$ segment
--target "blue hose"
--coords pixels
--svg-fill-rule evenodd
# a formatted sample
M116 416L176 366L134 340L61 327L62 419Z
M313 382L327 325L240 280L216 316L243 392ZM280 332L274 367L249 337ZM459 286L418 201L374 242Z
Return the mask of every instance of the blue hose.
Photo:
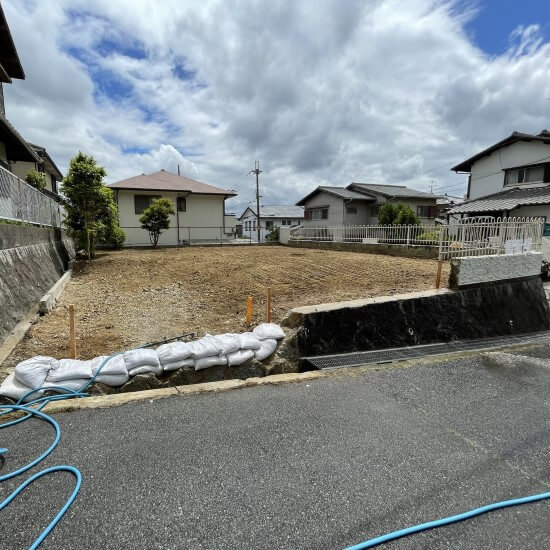
M482 507L473 509L459 514L420 524L389 533L363 542L345 549L346 550L362 550L375 547L390 541L417 533L431 529L459 522L495 510L518 505L544 500L550 498L550 492L546 492L525 497L496 502Z

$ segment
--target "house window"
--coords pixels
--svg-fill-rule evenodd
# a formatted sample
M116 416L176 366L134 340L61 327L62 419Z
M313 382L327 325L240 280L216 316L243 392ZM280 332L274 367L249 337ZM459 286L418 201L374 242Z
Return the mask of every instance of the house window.
M289 225L290 227L292 220L288 219L285 219L281 220L281 225Z
M505 185L515 185L525 183L539 183L544 181L545 169L545 165L541 165L537 166L518 168L506 170L505 177Z
M272 230L273 228L273 221L266 221L266 222L265 226L266 230ZM284 219L283 222L284 224Z
M379 212L380 207L378 206L372 206L368 208L368 213L369 217L377 217Z
M52 190L54 193L57 193L57 183L56 179L54 175L50 174L50 178L51 182Z
M357 214L357 207L355 206L347 206L346 209L346 213L349 214Z
M145 209L149 207L152 201L156 199L160 199L162 197L159 195L134 195L134 199L135 213L137 215L142 214Z
M328 219L328 208L314 208L310 209L305 209L305 220L324 220Z
M426 206L417 206L417 216L420 217L426 218L430 218L430 206L428 205Z
M186 210L186 197L178 197L177 200L177 210L180 212L185 212Z

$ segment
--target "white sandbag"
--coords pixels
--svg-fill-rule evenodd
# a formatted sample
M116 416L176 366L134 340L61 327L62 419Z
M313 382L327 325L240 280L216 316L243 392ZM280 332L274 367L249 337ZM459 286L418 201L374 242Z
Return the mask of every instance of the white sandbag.
M254 356L254 351L249 349L247 350L239 350L235 352L231 353L227 355L227 364L230 366L236 366L241 364L253 358Z
M134 376L138 374L152 373L156 375L160 375L163 371L163 367L158 362L158 365L143 365L132 369L128 371L129 376Z
M162 373L162 369L160 366L159 358L155 350L147 349L135 349L122 353L128 374L132 375L132 371L139 367L147 366L153 368L154 371L159 369Z
M47 375L43 385L55 385L67 380L76 379L88 379L92 378L91 360L85 361L73 359L62 359L53 363Z
M127 382L129 378L124 359L122 355L117 355L108 359L109 356L99 356L91 360L92 372L94 376L100 371L94 381L111 386L119 386Z
M4 380L0 386L0 395L5 396L17 401L33 389L23 384L16 379L14 372L4 379ZM38 390L26 398L25 401L31 401L39 398L45 393L41 390Z
M285 337L285 334L282 328L278 325L274 323L262 323L253 329L253 333L257 338L261 340L268 339L281 339Z
M188 366L189 367L194 367L195 365L195 359L191 358L190 358L179 361L173 362L174 363L163 364L163 370L166 371L171 371L176 370L180 368Z
M160 346L155 350L162 366L184 360L191 356L191 350L186 342L172 342Z
M202 338L193 342L189 343L190 348L192 357L196 360L201 359L207 357L217 356L221 354L222 350L221 346L215 338L208 334Z
M227 357L219 355L215 356L205 357L195 360L195 369L196 371L220 365L227 365Z
M262 341L261 348L255 351L255 358L260 361L264 360L273 354L277 347L277 340L273 339L266 339Z
M76 391L80 390L91 380L87 379L71 379L67 380L64 380L60 382L56 383L51 383L45 382L43 387L61 387ZM63 393L60 389L59 393Z
M47 356L36 356L19 363L15 368L15 377L17 381L31 388L40 388L43 384L50 369L53 363L57 361L55 358Z
M238 351L240 348L240 340L239 335L230 333L215 335L214 337L221 347L221 354L226 355Z
M251 332L247 332L239 334L240 346L240 350L249 350L247 349L255 350L261 348L261 343L259 339Z

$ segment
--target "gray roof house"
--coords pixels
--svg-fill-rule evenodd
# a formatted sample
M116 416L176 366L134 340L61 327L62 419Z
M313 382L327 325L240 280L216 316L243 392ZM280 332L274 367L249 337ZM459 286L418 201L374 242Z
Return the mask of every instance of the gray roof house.
M400 185L374 184L353 182L346 187L320 186L298 201L296 205L304 207L305 211L304 225L378 225L378 212L381 205L387 202L391 202L407 204L420 218L423 223L434 223L438 214L437 201L439 197L430 193L420 191Z
M511 216L516 217L531 216L550 218L550 131L544 130L537 134L528 134L514 131L510 136L483 150L452 168L456 173L469 173L466 201L449 209L448 216L454 218L487 215L498 217Z
M268 234L272 231L280 227L290 227L300 225L304 219L304 210L302 207L293 205L260 205L260 242L265 242ZM242 237L251 239L257 242L257 219L256 210L248 206L238 219L238 235Z

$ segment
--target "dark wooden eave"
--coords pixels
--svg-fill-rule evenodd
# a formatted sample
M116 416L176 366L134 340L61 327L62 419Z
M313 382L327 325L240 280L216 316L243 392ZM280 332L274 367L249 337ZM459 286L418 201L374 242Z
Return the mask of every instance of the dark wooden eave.
M0 81L8 83L14 78L19 79L24 79L25 75L21 64L4 12L0 3L0 64L2 68L0 71Z

